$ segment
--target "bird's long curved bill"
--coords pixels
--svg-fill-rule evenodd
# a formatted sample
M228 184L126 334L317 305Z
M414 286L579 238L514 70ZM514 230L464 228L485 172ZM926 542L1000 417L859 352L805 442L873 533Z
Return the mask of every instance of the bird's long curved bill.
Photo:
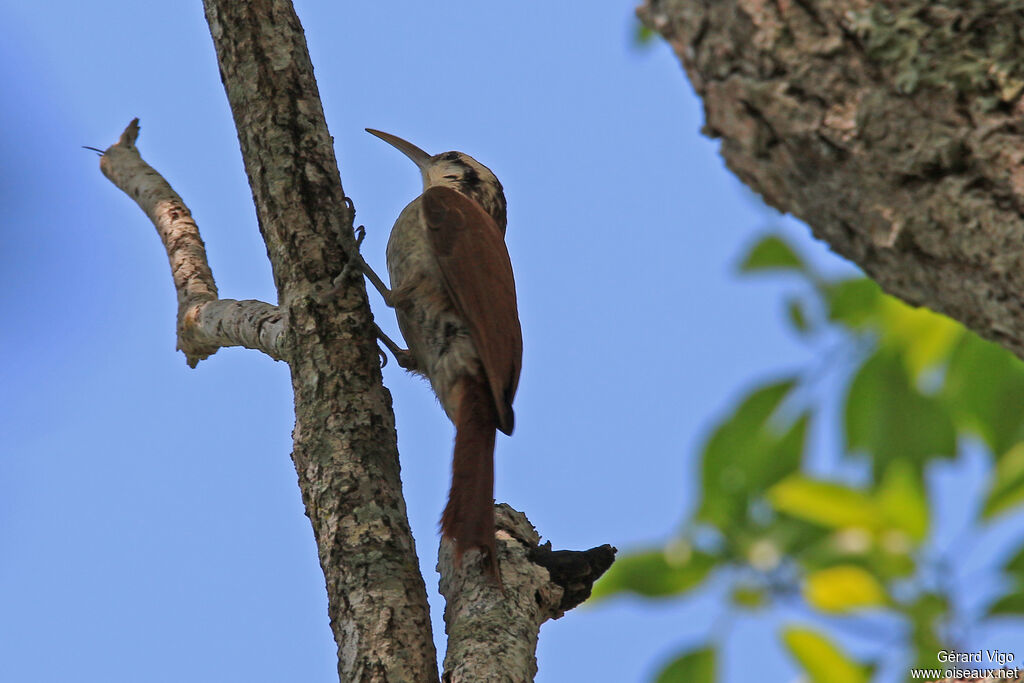
M428 153L411 143L394 135L389 134L375 129L366 128L365 130L371 134L383 140L403 153L409 158L423 171L431 157Z

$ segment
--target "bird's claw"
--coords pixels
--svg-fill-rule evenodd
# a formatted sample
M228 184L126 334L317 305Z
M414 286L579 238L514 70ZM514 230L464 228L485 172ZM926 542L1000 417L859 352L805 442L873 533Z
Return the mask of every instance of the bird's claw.
M365 226L360 225L355 229L356 238L355 251L350 255L341 272L332 282L332 287L329 294L336 294L352 274L353 271L357 271L362 272L364 263L359 250L366 234Z

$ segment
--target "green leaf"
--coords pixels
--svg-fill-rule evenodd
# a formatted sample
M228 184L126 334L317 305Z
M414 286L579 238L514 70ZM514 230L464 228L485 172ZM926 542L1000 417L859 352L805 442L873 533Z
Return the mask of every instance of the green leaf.
M739 266L740 272L751 272L767 270L789 270L806 271L806 265L785 240L777 235L769 235L760 239L749 251Z
M992 483L987 495L983 508L983 517L990 518L1013 509L1024 503L1024 442L1019 442L997 461L992 477Z
M782 432L772 419L781 402L794 386L792 379L760 387L743 400L735 412L714 431L703 449L701 460L702 499L697 514L697 519L717 525L721 529L734 528L745 523L750 501L761 498L766 488L788 474L799 470L806 439L808 416L802 415Z
M888 527L901 531L917 542L921 542L927 534L929 525L929 509L920 471L905 460L894 460L885 469L876 494L876 501Z
M868 557L867 565L875 575L887 580L909 578L913 576L918 568L914 551L915 545L907 534L898 530L890 530L880 534L876 543Z
M751 457L748 461L752 467L760 468L761 475L755 478L757 486L756 492L762 492L772 485L799 469L801 463L809 420L809 415L803 414L794 421L786 431L775 439L770 448L765 451L763 459Z
M1021 547L1004 566L1004 570L1014 575L1019 579L1024 580L1024 546Z
M958 425L979 435L997 455L1007 453L1013 445L1024 439L1024 383L1024 363L999 346L983 340L973 333L966 333L952 352L945 379L942 394Z
M987 614L991 616L1009 616L1018 617L1024 614L1024 593L1021 593L1020 584L1017 584L1012 592L1005 595L999 599L988 608Z
M903 353L911 378L918 378L921 373L946 361L956 343L963 334L964 328L958 323L945 316L921 307L912 307L893 297L885 296L880 301L882 344Z
M718 560L714 556L692 549L685 541L670 545L667 549L646 551L628 555L617 560L595 585L592 594L592 599L601 599L620 593L633 593L648 597L662 597L682 594L698 586L715 566Z
M859 566L848 564L819 570L807 575L803 589L804 597L810 605L824 612L835 613L844 613L865 608L884 606L888 601L884 587L871 573Z
M731 600L733 604L751 610L763 607L766 603L766 598L763 590L752 586L735 586L731 593Z
M866 563L870 554L875 551L875 535L865 528L849 527L836 531L826 532L816 544L809 546L801 552L791 554L792 559L796 561L806 574L844 563ZM824 532L824 528L818 527Z
M781 434L770 419L795 384L791 379L760 387L744 399L738 408L714 430L703 449L701 466L703 499L697 515L699 519L725 529L743 522L750 498L799 467L807 421L803 416Z
M786 307L787 319L792 327L798 332L805 333L810 330L810 324L806 315L803 302L797 298L791 298L787 300Z
M657 676L656 683L713 683L716 679L716 653L713 648L707 647L688 652L679 656L667 665Z
M812 629L797 627L788 627L783 632L782 638L787 649L799 663L812 683L866 683L869 679L869 670L853 660L827 638Z
M1012 586L1011 591L999 599L988 608L988 615L1000 615L1019 616L1024 614L1024 593L1021 589L1024 584L1024 545L1006 562L1003 568L1004 572L1010 575L1012 579Z
M948 647L938 635L939 630L948 619L950 612L949 602L944 596L934 593L923 593L915 601L904 608L911 621L911 640L914 647L916 667L933 668L937 665L936 653Z
M855 528L876 529L880 526L879 510L875 502L865 493L841 484L811 480L799 474L789 477L772 487L768 493L768 499L776 510L822 526L839 529L851 527Z
M895 460L906 460L919 468L934 456L954 456L956 449L956 432L950 415L944 403L935 397L923 394L911 385L909 376L900 356L888 350L881 349L864 363L853 379L847 397L845 409L845 427L847 446L850 451L864 450L875 460L876 472L883 471L885 465Z
M826 292L830 320L843 324L852 329L857 330L877 324L878 309L882 294L880 287L872 280L865 278L857 278L842 281L829 285Z
M801 555L810 549L819 545L829 537L831 530L816 524L794 517L782 515L777 515L765 529L765 533L779 548L784 555Z

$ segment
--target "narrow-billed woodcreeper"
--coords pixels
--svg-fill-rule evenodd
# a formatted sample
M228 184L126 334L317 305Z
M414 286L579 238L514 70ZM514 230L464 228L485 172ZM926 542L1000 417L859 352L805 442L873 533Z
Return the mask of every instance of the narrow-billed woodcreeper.
M431 156L413 144L389 134L366 129L407 155L420 169L424 192L406 206L394 224L387 247L387 264L392 290L381 289L392 306L410 351L399 360L406 367L427 377L446 413L456 427L451 488L441 522L442 536L455 541L455 566L460 567L463 554L470 549L480 549L486 570L495 581L501 584L496 555L493 498L493 462L496 428L509 435L513 429L513 401L521 369L522 341L512 267L504 239L506 224L506 203L501 184L489 169L464 153L453 151Z

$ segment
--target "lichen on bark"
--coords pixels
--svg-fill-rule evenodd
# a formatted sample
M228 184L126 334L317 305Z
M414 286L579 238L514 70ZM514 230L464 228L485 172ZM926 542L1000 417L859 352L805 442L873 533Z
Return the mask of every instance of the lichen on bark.
M893 295L947 314L1024 357L1024 125L1024 59L1024 18L1019 3L909 0L882 3L863 0L650 0L637 11L645 24L665 37L679 56L705 108L707 134L722 139L721 153L730 169L774 207L806 221L816 236L856 263Z

